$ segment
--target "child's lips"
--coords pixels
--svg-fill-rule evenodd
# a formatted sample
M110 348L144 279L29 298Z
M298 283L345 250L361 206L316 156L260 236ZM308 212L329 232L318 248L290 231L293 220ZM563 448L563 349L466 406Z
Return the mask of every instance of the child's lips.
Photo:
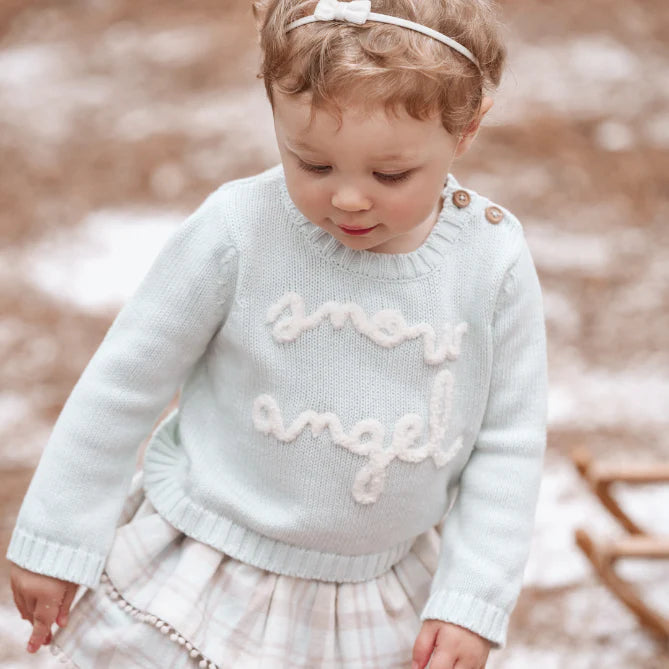
M342 230L348 234L357 235L364 234L376 228L378 224L368 228L349 228L342 226L337 226Z

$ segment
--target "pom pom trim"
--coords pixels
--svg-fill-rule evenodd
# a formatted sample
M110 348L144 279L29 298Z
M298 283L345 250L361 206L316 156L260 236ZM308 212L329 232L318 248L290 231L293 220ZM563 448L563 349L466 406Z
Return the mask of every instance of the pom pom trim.
M101 577L102 585L110 599L116 603L120 608L136 619L156 627L172 641L182 646L199 669L219 669L218 665L208 658L187 639L168 623L154 615L138 609L125 600L117 589L112 584L107 574L103 573ZM53 642L50 645L50 651L61 662L65 665L66 669L79 669L58 645Z

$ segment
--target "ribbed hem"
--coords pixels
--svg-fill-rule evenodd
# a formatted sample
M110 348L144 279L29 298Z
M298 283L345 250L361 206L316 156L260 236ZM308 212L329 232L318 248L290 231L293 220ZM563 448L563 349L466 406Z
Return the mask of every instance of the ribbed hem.
M506 643L506 637L509 620L509 613L469 594L455 591L437 590L430 596L421 613L420 620L433 619L442 620L456 624L471 630L490 641L498 648L503 648Z
M98 586L105 561L105 556L89 552L81 548L75 548L51 541L16 526L13 531L6 555L7 559L24 568L34 572L80 584L93 589Z
M174 409L156 429L145 451L143 467L146 496L159 514L173 526L193 538L214 547L236 559L266 570L295 577L333 582L359 582L372 579L386 572L410 552L416 539L412 538L382 552L353 556L322 552L289 544L267 537L208 510L196 503L185 494L181 484L181 476L184 466L180 458L181 451L175 445L178 409Z
M365 250L357 250L347 247L329 233L306 218L295 205L288 192L282 165L278 165L267 172L276 182L284 206L290 216L289 224L301 233L313 249L323 258L349 272L379 279L412 279L428 274L443 264L461 230L472 220L474 207L457 208L452 200L452 195L457 190L465 190L450 172L441 194L445 200L434 226L420 247L408 253L383 253ZM474 199L475 191L467 191Z

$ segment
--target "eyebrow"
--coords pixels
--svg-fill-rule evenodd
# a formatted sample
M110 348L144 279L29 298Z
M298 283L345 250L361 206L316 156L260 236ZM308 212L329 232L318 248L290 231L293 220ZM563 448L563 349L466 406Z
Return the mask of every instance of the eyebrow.
M374 156L374 160L380 160L378 161L389 160L413 160L417 156L411 155L405 155L401 153L389 153L378 156ZM290 144L299 149L311 151L316 153L319 151L313 148L303 141L296 140L294 141L290 141Z

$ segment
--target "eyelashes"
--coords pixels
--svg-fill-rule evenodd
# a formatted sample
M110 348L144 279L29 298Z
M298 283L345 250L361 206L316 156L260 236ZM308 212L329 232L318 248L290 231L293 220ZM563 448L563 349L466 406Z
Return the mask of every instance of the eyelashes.
M404 172L396 174L387 174L376 172L373 174L383 182L390 183L399 183L407 180L411 176L412 170L408 170ZM313 165L309 164L302 161L298 161L298 166L305 171L312 174L321 175L327 174L331 166Z

